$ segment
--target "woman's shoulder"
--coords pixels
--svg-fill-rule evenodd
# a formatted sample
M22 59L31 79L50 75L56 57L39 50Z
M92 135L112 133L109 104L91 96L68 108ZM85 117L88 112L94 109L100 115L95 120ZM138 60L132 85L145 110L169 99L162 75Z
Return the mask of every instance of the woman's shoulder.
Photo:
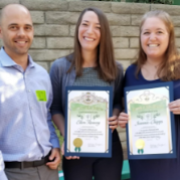
M52 64L52 69L56 69L67 70L70 68L71 64L71 62L66 58L68 57L61 57L63 58L59 58L55 60Z
M136 72L137 66L134 64L131 65L127 68L125 73L124 80L128 82L133 82L137 81ZM139 75L138 76L139 78Z
M116 65L118 70L123 71L123 67L121 63L118 61L116 61Z
M137 65L133 64L131 64L126 70L126 74L130 74L128 73L132 74L133 73L134 74L137 68Z
M116 60L117 73L116 81L118 79L122 79L123 77L123 67L121 63L117 61Z
M50 70L50 74L51 78L60 77L61 77L65 74L67 73L71 66L71 62L66 58L68 57L63 57L58 59L57 59L53 62L51 67Z

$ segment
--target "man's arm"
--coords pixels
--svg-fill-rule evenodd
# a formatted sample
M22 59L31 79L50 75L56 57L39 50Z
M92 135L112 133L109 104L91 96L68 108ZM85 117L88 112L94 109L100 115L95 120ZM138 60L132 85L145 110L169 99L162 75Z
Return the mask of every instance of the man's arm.
M52 103L53 96L52 91L52 87L50 87L49 96L47 104L48 115L47 119L50 132L50 141L53 147L51 151L51 156L50 154L49 160L52 161L45 164L48 166L49 166L49 168L53 169L57 169L58 165L59 165L61 160L60 155L60 149L59 140L56 134L54 126L51 119L50 108L50 107ZM50 82L50 79L49 80Z
M49 166L49 168L53 169L57 169L57 168L61 161L60 152L59 140L55 132L55 129L51 120L51 116L49 111L48 114L48 124L50 132L50 141L53 147L51 151L51 156L50 154L49 160L52 161L45 164L48 166Z
M8 180L4 172L4 164L2 154L0 150L0 180Z

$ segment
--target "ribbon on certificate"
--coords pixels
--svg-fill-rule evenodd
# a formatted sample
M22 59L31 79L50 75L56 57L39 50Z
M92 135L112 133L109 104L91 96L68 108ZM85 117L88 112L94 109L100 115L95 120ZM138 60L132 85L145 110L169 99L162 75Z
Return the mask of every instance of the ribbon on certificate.
M75 147L75 152L80 152L81 150L81 148L79 147Z
M81 138L77 138L75 139L74 139L73 143L75 147L75 152L80 152L81 151L81 147L83 143L82 139Z
M145 143L144 140L140 139L139 138L136 142L136 147L138 150L137 149L138 154L143 154L144 152Z

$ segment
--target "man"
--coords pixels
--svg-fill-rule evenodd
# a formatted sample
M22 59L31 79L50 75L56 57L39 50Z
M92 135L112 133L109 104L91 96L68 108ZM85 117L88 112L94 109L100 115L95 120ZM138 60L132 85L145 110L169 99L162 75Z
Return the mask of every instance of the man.
M60 161L59 145L57 136L56 136L49 112L49 110L52 100L52 89L48 73L43 68L36 64L28 54L28 49L30 48L33 38L33 26L30 14L28 10L24 6L16 4L10 4L2 9L0 19L0 36L3 41L4 46L0 52L0 149L4 158L5 170L8 180L58 180L58 176L57 167Z

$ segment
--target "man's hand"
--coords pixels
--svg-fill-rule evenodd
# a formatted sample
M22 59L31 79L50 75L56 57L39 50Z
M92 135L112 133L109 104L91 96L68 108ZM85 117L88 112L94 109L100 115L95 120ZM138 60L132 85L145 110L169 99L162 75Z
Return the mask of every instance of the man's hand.
M58 148L53 148L51 152L51 155L49 156L49 160L53 162L49 162L45 164L51 169L57 169L57 168L61 161L60 153L60 149Z

